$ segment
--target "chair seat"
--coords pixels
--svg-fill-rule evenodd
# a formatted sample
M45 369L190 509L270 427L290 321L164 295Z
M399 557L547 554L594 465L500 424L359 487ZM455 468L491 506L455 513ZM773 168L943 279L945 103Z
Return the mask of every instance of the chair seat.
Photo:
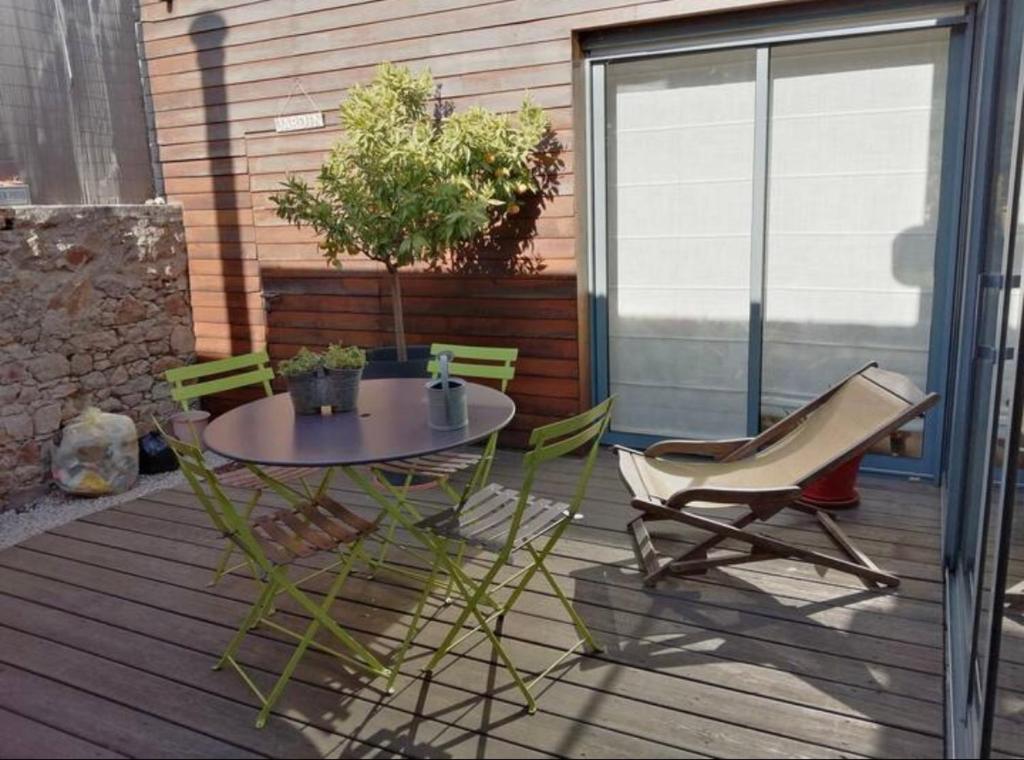
M385 472L434 478L446 478L477 465L481 459L481 455L457 452L442 452L440 453L391 461L374 465L374 469Z
M498 552L506 543L521 493L495 483L477 491L461 508L450 508L426 518L419 523L419 527L428 529L439 535L457 539ZM513 548L517 549L550 530L569 517L569 504L530 496L527 501Z
M289 564L299 558L306 558L321 552L334 550L341 544L349 544L377 530L377 522L366 520L327 496L321 496L314 502L303 502L290 509L281 509L257 519L251 525L254 536L271 560L279 565Z
M225 486L251 490L265 488L266 483L244 466L231 466L227 469L218 472L218 478L221 485ZM270 477L281 482L294 482L306 477L312 477L318 475L318 469L310 467L267 467L262 470Z

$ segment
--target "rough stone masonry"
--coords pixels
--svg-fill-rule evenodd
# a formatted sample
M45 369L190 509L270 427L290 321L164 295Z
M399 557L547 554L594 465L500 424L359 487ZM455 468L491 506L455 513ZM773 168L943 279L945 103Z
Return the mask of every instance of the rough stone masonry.
M18 506L43 491L49 480L49 448L61 425L89 405L132 416L141 434L151 428L151 416L165 418L176 410L161 373L194 360L194 338L188 291L186 251L181 209L177 206L35 206L0 208L0 510Z

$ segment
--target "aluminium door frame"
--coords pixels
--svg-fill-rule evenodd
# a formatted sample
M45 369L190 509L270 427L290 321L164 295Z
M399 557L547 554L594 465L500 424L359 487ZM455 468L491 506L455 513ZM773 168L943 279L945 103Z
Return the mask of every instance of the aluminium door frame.
M943 557L945 588L946 643L945 720L947 757L986 757L990 754L1000 652L1002 618L1012 522L1022 475L1016 465L1022 432L1019 421L1024 410L1024 329L1019 328L1015 345L1008 344L1010 316L1024 317L1024 302L1012 310L1012 291L1021 287L1015 279L1021 267L1017 245L1021 208L1021 185L1024 180L1024 51L1019 36L1024 25L1019 10L1014 18L1006 3L996 0L983 7L986 22L979 27L979 91L975 96L977 108L972 143L974 150L969 196L971 209L966 246L968 271L964 281L965 304L952 431L958 457L950 455L950 477L944 493ZM1003 147L1000 129L1004 123L1010 131L1005 200L994 190L1001 185L998 153ZM982 345L984 290L992 291L990 303L995 310L993 345ZM1001 425L999 407L1004 399L1009 400L1009 421L1002 463L995 459ZM1000 231L1000 258L995 268L984 256L995 221ZM989 413L984 428L975 428L972 413L977 397L983 398ZM977 364L988 361L992 376L984 387L977 384ZM976 430L983 435L984 451L971 451L969 444ZM1000 104L1012 100L1012 124L1006 123ZM991 588L986 592L984 582L989 561L995 562ZM1005 394L1005 373L1012 372L1012 392ZM995 554L985 551L991 528ZM984 661L977 654L983 640L988 644ZM989 616L984 622L983 600L988 599ZM1009 35L1012 26L1018 35L1014 42ZM1011 368L1004 366L1012 357L1017 365ZM966 520L969 508L976 521Z
M726 39L696 39L609 52L588 52L584 61L587 191L587 242L592 392L595 403L610 395L609 360L607 175L608 151L606 114L607 66L617 62L729 49L753 49L755 57L755 107L748 350L747 435L757 434L760 422L763 345L764 272L766 249L771 47L785 44L867 36L935 28L950 28L940 186L940 202L936 244L936 265L926 387L943 395L943 409L927 418L921 458L867 455L864 470L939 480L941 473L948 402L944 394L949 386L950 362L954 333L955 287L960 218L954 211L960 208L967 109L967 86L973 13L959 14L805 31L792 31ZM608 431L604 441L642 448L660 438L652 435Z

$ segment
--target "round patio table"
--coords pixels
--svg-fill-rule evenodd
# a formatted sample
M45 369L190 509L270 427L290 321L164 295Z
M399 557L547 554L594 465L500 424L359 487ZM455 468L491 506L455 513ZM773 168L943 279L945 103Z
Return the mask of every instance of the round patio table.
M321 467L365 465L432 454L481 440L506 426L515 413L515 402L502 392L479 384L467 383L468 425L458 430L440 431L428 427L426 378L398 378L361 380L357 409L349 412L320 415L296 415L287 392L241 405L211 421L203 433L204 444L211 451L236 461L269 466Z

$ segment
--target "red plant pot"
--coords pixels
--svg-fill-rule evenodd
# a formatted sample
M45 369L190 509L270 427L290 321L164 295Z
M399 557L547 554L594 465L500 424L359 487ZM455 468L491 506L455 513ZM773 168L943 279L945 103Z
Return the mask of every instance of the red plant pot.
M860 455L814 481L804 488L800 500L812 506L829 509L839 509L853 507L859 505L859 494L856 488L856 482L859 468L863 455Z

